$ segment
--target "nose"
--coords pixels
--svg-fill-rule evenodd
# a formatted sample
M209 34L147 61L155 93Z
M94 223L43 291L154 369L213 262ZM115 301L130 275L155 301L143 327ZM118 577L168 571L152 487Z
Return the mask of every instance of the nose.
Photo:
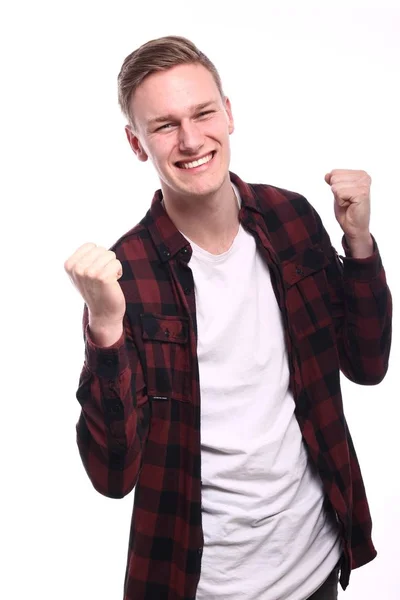
M182 122L179 131L179 148L181 152L197 153L199 149L200 149L204 142L204 136L202 132L200 127L194 123L188 120L187 122Z

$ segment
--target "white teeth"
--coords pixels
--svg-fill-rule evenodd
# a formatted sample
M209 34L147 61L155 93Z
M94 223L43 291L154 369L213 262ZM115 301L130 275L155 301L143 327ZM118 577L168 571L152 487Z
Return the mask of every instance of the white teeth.
M210 161L213 156L212 152L210 154L196 161L187 163L179 163L182 168L188 169L196 167L206 163Z

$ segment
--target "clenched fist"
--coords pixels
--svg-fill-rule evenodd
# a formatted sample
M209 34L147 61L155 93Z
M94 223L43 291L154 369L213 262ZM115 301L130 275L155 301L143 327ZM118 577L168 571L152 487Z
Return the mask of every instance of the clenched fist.
M89 326L92 331L97 331L99 335L108 333L118 338L117 331L122 332L122 323L126 307L125 298L118 280L122 275L122 264L116 257L115 253L92 243L87 243L79 247L76 251L64 264L64 268L87 305L89 312ZM108 336L106 340L110 341ZM103 343L100 345L109 345Z

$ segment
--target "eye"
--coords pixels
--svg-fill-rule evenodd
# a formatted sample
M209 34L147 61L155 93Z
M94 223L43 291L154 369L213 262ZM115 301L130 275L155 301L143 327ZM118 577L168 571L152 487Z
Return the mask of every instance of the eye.
M199 114L198 116L200 117L206 115L216 112L213 110L207 110L209 111L204 111L200 113Z
M158 131L159 131L167 128L173 126L173 124L172 123L168 123L162 126L155 130Z

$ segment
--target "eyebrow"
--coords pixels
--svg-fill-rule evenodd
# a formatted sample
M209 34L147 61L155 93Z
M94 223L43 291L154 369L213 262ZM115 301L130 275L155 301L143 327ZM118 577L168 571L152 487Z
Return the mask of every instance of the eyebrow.
M172 115L173 114L168 114L168 115L157 117L149 120L147 124L148 127L158 123L160 123L173 120L172 121L176 120L176 116ZM193 113L208 107L216 103L213 99L212 101L209 101L195 105L191 106L189 110Z

